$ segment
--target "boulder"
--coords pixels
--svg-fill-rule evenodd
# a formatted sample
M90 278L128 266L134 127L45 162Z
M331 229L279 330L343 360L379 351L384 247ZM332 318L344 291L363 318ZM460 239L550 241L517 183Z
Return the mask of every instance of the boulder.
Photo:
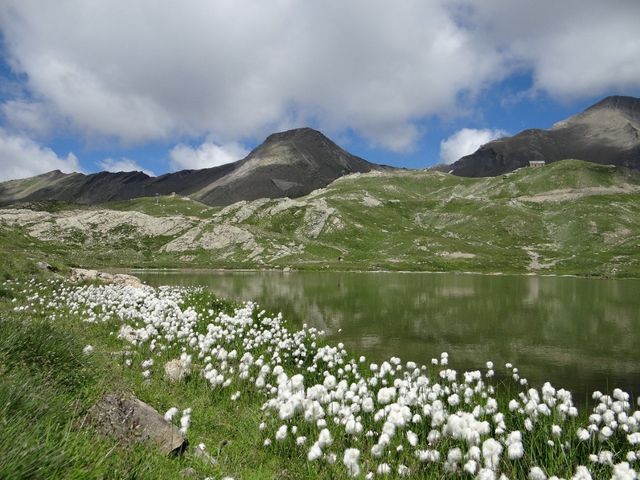
M36 262L36 267L41 270L53 272L57 272L58 270L57 268L48 263L40 261Z
M188 447L188 442L178 428L165 420L154 408L131 395L108 393L89 410L89 418L100 434L113 438L124 445L146 442L156 445L163 454L181 454Z

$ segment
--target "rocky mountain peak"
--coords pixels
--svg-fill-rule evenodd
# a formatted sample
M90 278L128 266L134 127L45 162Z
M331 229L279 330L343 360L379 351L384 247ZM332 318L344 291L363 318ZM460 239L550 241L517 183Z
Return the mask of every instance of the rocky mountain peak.
M640 120L640 98L637 98L629 96L609 96L585 110L585 113L592 112L605 109L610 110L617 110L637 120Z
M485 144L475 152L460 159L452 164L451 169L455 175L475 177L499 175L519 168L528 166L530 161L543 161L549 163L565 159L577 159L602 164L622 166L633 169L640 169L640 137L638 131L640 127L640 99L627 96L609 96L578 114L556 123L550 130L525 130L513 136L500 139Z
M271 134L267 137L263 143L263 145L272 143L299 140L311 140L315 139L322 140L329 140L325 135L318 131L309 127L301 127Z
M625 127L629 124L633 126L640 127L640 99L634 97L624 96L610 96L593 105L582 112L558 123L553 126L556 128L571 127L578 124L588 124L591 126L613 129L621 129Z

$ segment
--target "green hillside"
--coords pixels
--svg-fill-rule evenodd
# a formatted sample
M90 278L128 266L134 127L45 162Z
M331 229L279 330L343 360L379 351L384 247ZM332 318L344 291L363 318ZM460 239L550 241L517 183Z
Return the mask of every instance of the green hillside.
M640 272L640 173L622 168L568 160L537 168L525 168L497 178L462 178L434 171L413 171L349 175L303 198L240 202L218 210L178 196L140 199L75 210L66 209L38 217L23 215L18 219L3 210L0 219L5 224L3 237L37 237L38 244L45 242L49 256L85 266L265 268L450 271L575 274L609 276L638 276Z
M218 207L211 207L188 197L184 197L177 195L167 195L169 196L143 197L130 200L108 202L101 205L102 208L124 211L136 211L154 216L182 215L203 218L210 217L213 213L221 209Z

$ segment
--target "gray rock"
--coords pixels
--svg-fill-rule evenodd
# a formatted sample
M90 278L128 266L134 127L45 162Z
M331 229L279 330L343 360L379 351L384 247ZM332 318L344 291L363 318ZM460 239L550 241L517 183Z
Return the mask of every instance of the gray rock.
M207 452L203 444L200 444L193 450L192 455L195 457L200 459L206 463L214 466L218 463L216 459Z
M70 272L70 279L72 282L89 281L95 281L97 280L117 284L128 285L139 288L144 286L138 278L132 275L124 274L113 274L90 269L76 268L72 268Z
M57 268L45 262L39 261L36 263L36 267L41 270L44 270L53 272L57 272L58 270Z
M110 393L106 395L89 410L89 418L100 434L113 438L125 445L136 443L148 442L156 445L163 454L181 454L188 447L188 442L179 430L167 421L152 407L133 396Z
M191 467L184 468L186 469L181 470L180 475L185 478L193 478L197 476L197 474L196 470Z
M166 363L164 367L165 376L169 381L173 383L181 381L185 378L191 373L191 369L184 366L180 359L173 359Z

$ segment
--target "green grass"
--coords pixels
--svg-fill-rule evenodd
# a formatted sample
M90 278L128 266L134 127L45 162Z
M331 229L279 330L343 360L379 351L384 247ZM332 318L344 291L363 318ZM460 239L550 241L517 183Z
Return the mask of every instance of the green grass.
M184 197L176 195L165 195L163 196L142 197L134 199L122 201L115 201L104 203L100 207L114 210L125 211L137 211L149 215L161 217L176 215L180 215L201 218L209 218L216 212L221 209L217 207L211 207L188 197Z
M129 385L114 374L112 362L106 354L87 357L81 353L85 344L95 339L95 332L87 332L79 319L66 316L53 320L32 310L27 314L12 313L6 292L0 304L0 328L3 333L0 340L0 477L9 479L154 478L160 478L162 471L175 478L187 462L163 457L147 446L124 449L109 440L96 436L86 422L86 411L105 391L115 389L130 389Z
M28 235L23 229L15 228L0 228L0 281L17 278L22 278L27 274L34 276L40 276L44 273L35 265L39 262L43 262L49 264L62 273L68 270L65 262L68 252L62 245L38 240Z
M242 478L256 478L249 473L259 465L271 461L263 455L247 456L246 452L254 449L253 438L247 433L257 431L253 425L249 429L247 422L257 419L256 400L243 401L231 408L230 402L216 403L199 378L178 386L172 386L163 381L143 382L139 372L122 367L122 357L110 355L124 346L110 334L117 324L86 325L80 316L67 312L58 312L56 319L37 303L25 313L12 312L13 306L30 302L19 291L5 285L0 293L0 459L0 478L22 479L26 478L59 479L110 478L116 479L181 478L181 469L192 466L199 474L221 478L223 471L244 470L249 474ZM104 394L111 391L133 393L162 412L177 404L184 408L190 406L207 415L207 421L194 422L190 439L192 443L206 442L216 454L220 445L219 468L208 465L196 457L170 458L159 454L153 447L142 445L125 448L95 434L86 417L89 408ZM230 304L209 297L206 307L221 310L232 308ZM96 352L89 356L82 354L85 344L93 344ZM144 351L133 357L139 364L141 355L150 354ZM46 298L51 292L41 291L42 298Z

